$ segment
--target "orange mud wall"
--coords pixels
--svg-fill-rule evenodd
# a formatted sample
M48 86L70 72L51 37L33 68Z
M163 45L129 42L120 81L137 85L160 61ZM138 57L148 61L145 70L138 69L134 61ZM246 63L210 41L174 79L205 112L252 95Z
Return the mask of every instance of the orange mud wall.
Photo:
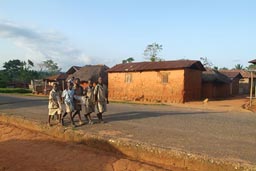
M202 94L201 95L202 89L202 71L190 69L185 69L185 87L184 92L185 102L199 100L201 100Z
M108 83L109 99L114 100L136 101L149 102L154 102L158 103L160 102L164 103L168 102L175 103L182 103L185 101L184 94L184 80L185 70L169 70L167 71L154 71L134 72L130 72L108 73ZM164 77L165 75L165 81L163 81Z

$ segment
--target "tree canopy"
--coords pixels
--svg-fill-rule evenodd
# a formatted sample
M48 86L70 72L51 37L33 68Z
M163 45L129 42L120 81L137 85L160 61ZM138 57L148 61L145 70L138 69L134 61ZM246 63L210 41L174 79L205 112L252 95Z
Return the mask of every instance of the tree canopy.
M243 70L244 69L243 65L239 64L236 64L234 68L235 69L239 70Z
M26 62L27 61L22 61L17 59L13 60L9 60L8 62L5 62L3 66L4 70L2 71L1 72L1 77L0 81L2 82L2 85L4 85L11 82L29 82L32 78L37 77L38 77L39 74L35 71L30 69L34 66L33 61L29 60Z
M38 64L40 68L41 71L45 71L50 73L53 74L59 73L61 70L61 68L59 68L57 63L56 63L52 60L48 60L44 61L42 63Z
M0 87L6 87L9 83L20 82L24 83L28 83L33 79L42 79L42 78L58 73L62 69L58 67L57 63L56 63L51 60L43 61L42 65L45 69L46 70L41 70L39 71L33 70L34 64L31 60L23 61L16 59L14 59L4 63L3 66L4 70L0 70Z
M122 61L122 63L130 63L134 61L134 58L132 57L130 57Z
M211 68L213 65L211 61L206 57L200 57L200 60L204 66L204 67ZM215 65L215 67L216 67L216 66Z
M256 64L251 64L247 67L245 68L248 70L256 70Z
M159 58L158 55L163 49L163 46L159 44L155 43L153 43L148 45L147 45L146 49L144 51L144 57L145 55L146 59L148 59L152 62L161 61L164 59Z

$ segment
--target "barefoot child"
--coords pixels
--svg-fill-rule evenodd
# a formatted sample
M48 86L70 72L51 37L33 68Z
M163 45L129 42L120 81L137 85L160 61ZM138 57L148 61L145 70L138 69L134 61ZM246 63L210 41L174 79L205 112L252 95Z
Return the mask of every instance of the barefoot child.
M63 116L62 119L62 125L64 125L64 118L68 113L70 118L70 119L72 127L73 126L75 126L72 116L72 112L74 111L74 96L73 83L69 82L67 82L67 89L65 89L62 93L62 97L65 105L66 111Z
M77 78L75 80L74 89L73 87L74 91L74 107L75 111L72 117L73 117L73 120L75 116L78 115L79 119L79 124L82 125L83 123L81 118L81 114L80 114L82 109L81 102L80 100L83 95L83 88L80 84L80 80L81 79Z
M59 93L57 91L58 87L57 83L53 83L53 87L49 94L49 102L48 107L49 111L48 118L48 125L51 126L50 121L51 121L51 117L55 115L56 114L58 114L59 122L60 124L61 122L61 111L60 100Z
M84 89L85 93L84 94L86 95L85 108L85 113L84 115L86 119L88 122L88 124L93 124L92 118L91 117L91 113L94 112L95 112L94 97L94 88L92 83L91 80L88 80L88 87L86 87L85 91Z
M105 111L106 113L107 108L108 98L108 92L107 88L105 84L103 84L102 79L102 77L99 77L98 80L98 82L94 90L94 97L96 104L96 105L98 112L97 116L99 120L99 123L104 123L104 121L102 115Z

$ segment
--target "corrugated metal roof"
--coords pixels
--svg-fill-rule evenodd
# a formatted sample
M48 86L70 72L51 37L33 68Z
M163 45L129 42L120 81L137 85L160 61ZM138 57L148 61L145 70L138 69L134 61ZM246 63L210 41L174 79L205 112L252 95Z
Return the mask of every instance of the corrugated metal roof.
M248 62L251 63L256 64L256 59L252 60Z
M225 75L232 79L237 78L241 79L242 78L243 78L239 71L231 70L222 70L218 71Z
M224 71L224 72L228 71L229 72L239 72L241 74L242 78L251 78L251 73L249 71L243 70L231 69L233 70L220 70L220 72ZM256 78L255 72L253 75L254 78Z
M169 61L151 62L142 62L132 63L118 64L107 71L110 72L129 72L144 71L163 70L167 70L182 69L187 68L199 70L204 71L206 70L200 61L192 60L177 60L175 61Z

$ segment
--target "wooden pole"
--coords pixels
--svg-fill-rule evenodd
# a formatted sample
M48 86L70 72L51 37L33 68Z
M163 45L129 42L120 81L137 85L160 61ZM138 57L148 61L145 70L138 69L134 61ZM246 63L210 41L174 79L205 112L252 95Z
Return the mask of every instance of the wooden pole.
M63 92L65 88L64 85L65 87L65 82L66 81L62 80L62 90Z
M251 70L251 81L250 94L250 108L252 105L252 97L253 91L252 93L253 89L253 72Z
M254 97L256 97L256 83L254 86L254 90L255 92Z

